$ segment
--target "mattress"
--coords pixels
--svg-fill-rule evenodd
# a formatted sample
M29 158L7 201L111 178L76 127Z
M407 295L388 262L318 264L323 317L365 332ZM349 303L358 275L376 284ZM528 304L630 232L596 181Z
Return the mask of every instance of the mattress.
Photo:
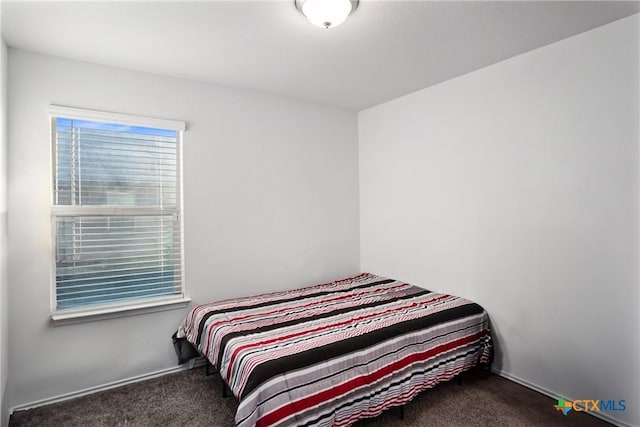
M432 292L414 285L368 273L356 276L308 287L214 302L195 306L178 329L177 337L186 339L216 368L239 403L235 419L237 426L348 426L363 418L375 417L389 408L407 403L419 393L480 364L491 363L492 345L487 312L476 303L456 296Z

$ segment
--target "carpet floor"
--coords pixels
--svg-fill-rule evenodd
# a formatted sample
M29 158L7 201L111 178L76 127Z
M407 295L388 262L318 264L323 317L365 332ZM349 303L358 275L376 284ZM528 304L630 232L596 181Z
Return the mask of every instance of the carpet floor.
M203 368L197 368L120 387L74 399L12 414L9 427L28 426L199 426L229 427L234 426L234 415L237 404L234 398L222 398L220 380L217 375L206 377ZM358 422L355 427L389 427L393 426L414 427L465 426L585 426L583 427L611 425L585 413L570 412L566 417L552 407L556 403L550 398L496 375L473 371L464 375L462 387L450 381L422 393L405 406L403 420L397 410L391 410L376 418Z

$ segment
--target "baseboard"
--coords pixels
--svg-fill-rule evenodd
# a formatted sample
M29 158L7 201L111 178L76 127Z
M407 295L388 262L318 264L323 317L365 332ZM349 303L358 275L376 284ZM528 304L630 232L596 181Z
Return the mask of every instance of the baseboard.
M8 411L10 415L17 411L32 409L42 406L60 402L91 394L142 381L195 368L206 365L204 358L200 357L192 360L188 363L132 377L107 383L100 385L43 399L28 403L15 406Z
M492 372L500 376L524 386L554 399L561 397L571 401L575 399L571 396L566 396L518 377L504 371L492 368ZM586 412L587 414L603 420L614 425L622 427L634 427L632 424L618 419L608 414L600 412Z

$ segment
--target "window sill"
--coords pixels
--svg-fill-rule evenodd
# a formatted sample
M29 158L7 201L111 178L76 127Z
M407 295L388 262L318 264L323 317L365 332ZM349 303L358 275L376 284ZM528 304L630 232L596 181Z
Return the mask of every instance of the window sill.
M50 317L53 326L80 323L143 314L182 308L186 307L192 298L187 297L175 298L135 303L132 304L107 307L100 307L78 310L65 310L52 313Z

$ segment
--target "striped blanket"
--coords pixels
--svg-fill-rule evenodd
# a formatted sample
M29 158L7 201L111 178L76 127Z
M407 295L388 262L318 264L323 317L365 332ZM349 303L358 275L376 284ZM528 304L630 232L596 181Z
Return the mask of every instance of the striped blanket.
M487 313L476 303L454 296L436 293L402 282L365 273L354 277L304 288L227 300L196 306L180 326L177 336L184 337L215 366L239 402L236 417L237 426L348 426L363 418L374 417L391 407L405 404L420 392L490 359L492 348Z

